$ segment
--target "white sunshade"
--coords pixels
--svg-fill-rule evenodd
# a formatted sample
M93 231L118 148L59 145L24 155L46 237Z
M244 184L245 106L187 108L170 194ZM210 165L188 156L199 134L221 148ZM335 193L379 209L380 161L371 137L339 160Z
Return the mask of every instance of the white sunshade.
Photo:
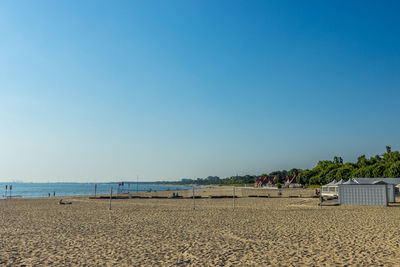
M336 185L337 184L337 180L335 178L334 180L327 184L328 185Z
M359 183L355 182L351 177L349 180L343 183L344 184L357 184Z

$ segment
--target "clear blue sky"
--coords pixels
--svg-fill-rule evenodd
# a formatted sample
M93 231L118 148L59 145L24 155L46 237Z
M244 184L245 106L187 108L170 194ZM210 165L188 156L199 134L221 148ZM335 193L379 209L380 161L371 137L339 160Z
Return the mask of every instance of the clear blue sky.
M216 175L223 177L237 174L258 174L279 169L312 168L319 160L342 156L345 161L355 161L359 154L373 155L384 152L386 144L400 150L400 28L400 1L163 1L11 1L0 1L0 181L102 181L135 179L138 174L141 180L171 180Z

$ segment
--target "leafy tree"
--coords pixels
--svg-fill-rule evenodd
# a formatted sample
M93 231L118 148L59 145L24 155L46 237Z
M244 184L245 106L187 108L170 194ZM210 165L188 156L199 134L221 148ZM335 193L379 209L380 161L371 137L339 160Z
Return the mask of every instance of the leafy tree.
M338 180L342 179L347 180L352 177L353 168L350 166L344 166L337 169L336 173L336 177L334 177Z
M311 170L306 170L299 173L296 179L296 182L300 184L309 184L310 182L310 178L314 176L316 174Z
M396 162L392 164L391 164L389 168L388 168L384 171L384 175L387 177L396 178L400 178L400 162Z
M340 157L335 156L334 159L334 163L337 164L343 164L343 159Z
M358 157L357 164L358 166L362 168L362 167L366 167L368 164L368 160L367 160L365 155L361 155L363 156Z
M296 175L294 174L299 172L299 170L295 168L292 168L292 169L288 171L287 175L290 176Z
M385 168L386 170L386 165L381 163L375 163L373 166L372 172L372 176L376 178L382 177L384 176Z
M281 177L278 175L277 174L274 178L273 183L276 184L283 182L282 181Z
M324 183L321 181L321 177L317 176L312 176L309 181L309 184L317 185L321 185Z

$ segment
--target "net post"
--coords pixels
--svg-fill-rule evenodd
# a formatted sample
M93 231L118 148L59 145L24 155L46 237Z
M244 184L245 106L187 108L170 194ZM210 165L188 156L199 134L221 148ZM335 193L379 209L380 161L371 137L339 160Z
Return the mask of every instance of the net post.
M235 186L233 186L233 209L234 211L236 206L235 193L236 193L235 190Z
M195 210L195 196L194 191L195 193L194 187L193 185L192 189L192 193L193 203L193 210Z
M112 196L112 187L111 185L110 192L110 197L109 206L109 210L111 210L111 206Z

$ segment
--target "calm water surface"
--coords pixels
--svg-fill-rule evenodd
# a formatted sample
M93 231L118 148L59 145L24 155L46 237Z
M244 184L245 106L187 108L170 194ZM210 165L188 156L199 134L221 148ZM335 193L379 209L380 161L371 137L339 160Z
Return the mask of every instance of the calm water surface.
M48 194L58 196L88 195L95 195L95 184L96 186L96 194L109 194L111 186L113 189L113 193L125 193L129 192L133 193L137 192L154 191L169 191L176 190L191 189L191 186L167 185L160 185L148 183L124 183L123 186L117 183L0 183L0 198L10 197L10 186L12 184L11 197L48 197ZM7 186L7 192L6 189L6 184Z

